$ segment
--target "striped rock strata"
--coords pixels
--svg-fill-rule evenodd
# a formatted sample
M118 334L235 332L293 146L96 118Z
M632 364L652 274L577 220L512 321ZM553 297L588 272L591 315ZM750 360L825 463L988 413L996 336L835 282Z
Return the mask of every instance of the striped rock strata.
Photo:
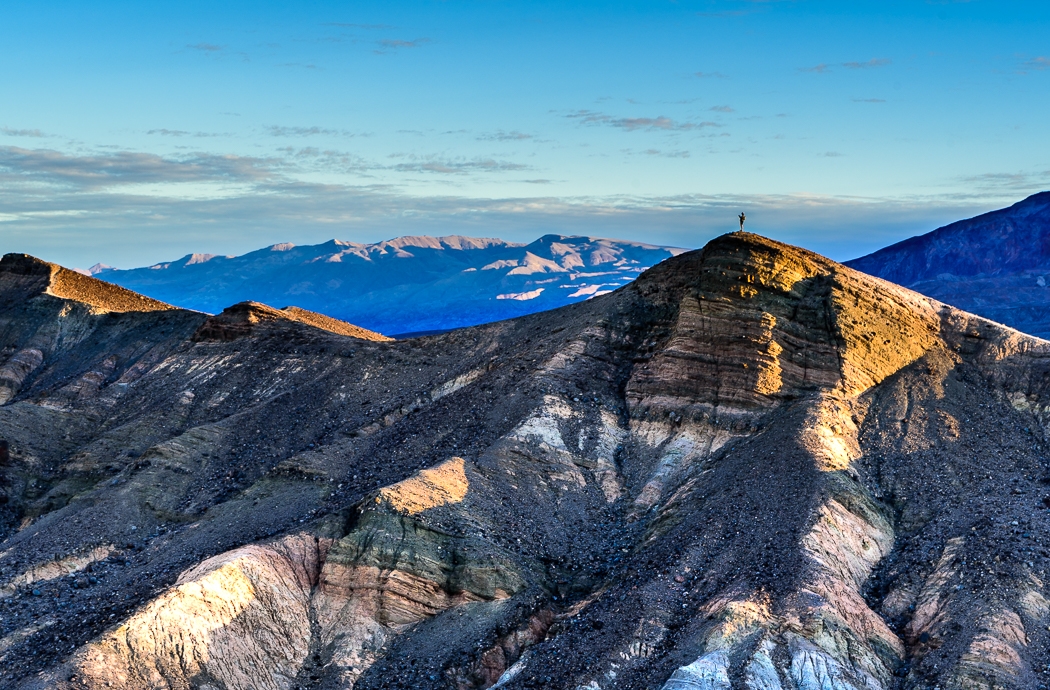
M456 688L888 690L892 688L1037 688L1048 683L1048 568L1050 345L800 250L748 234L733 234L658 265L624 289L564 309L426 338L383 342L250 304L213 318L179 310L115 313L46 292L47 279L0 267L3 372L24 372L0 408L0 435L9 443L0 567L0 677L6 688Z

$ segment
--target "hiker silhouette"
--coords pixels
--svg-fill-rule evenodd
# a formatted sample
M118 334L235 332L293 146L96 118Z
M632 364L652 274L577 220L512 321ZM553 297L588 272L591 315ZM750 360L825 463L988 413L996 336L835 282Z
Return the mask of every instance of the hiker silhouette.
M739 231L743 233L744 227L744 225L746 218L745 214L743 212L738 215L739 221Z

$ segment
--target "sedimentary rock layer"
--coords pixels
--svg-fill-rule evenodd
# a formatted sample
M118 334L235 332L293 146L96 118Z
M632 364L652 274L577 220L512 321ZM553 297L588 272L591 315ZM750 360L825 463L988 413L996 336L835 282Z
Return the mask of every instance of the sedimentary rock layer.
M216 318L179 310L114 314L49 292L37 273L0 270L0 378L6 387L0 427L11 457L1 471L5 498L0 566L0 680L13 688L376 688L757 689L1036 688L1047 682L1050 612L1045 585L1050 495L1045 436L1050 424L1050 345L797 249L740 232L659 264L623 290L559 310L433 337L393 342L364 338L257 304L237 305Z

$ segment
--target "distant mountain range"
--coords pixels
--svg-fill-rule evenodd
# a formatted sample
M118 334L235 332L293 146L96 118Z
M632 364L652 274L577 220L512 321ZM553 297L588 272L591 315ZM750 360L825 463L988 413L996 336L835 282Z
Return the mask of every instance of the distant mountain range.
M522 316L602 295L630 282L645 269L686 250L610 239L546 235L527 245L489 238L409 236L371 244L335 240L316 245L278 244L240 256L190 254L178 260L126 271L98 264L88 272L107 281L174 305L214 314L234 303L251 300L277 307L295 305L386 334L397 335L444 330ZM1038 337L1050 339L1050 192L1041 192L1010 207L957 222L853 260L846 265Z
M495 321L558 307L612 291L633 280L645 269L687 250L615 240L547 235L529 244L456 236L440 237L412 236L371 244L334 240L318 245L279 244L240 256L192 254L175 261L125 271L98 264L88 271L104 280L180 307L215 313L236 302L251 300L279 307L292 304L386 334L436 331Z
M1050 340L1050 192L1041 192L1009 207L950 224L926 234L905 240L863 257L845 263L850 267L899 284L954 306L1039 337Z

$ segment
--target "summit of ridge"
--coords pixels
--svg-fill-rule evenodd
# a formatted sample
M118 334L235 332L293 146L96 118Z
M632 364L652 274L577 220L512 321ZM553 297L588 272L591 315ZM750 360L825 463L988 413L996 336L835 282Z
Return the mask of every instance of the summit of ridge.
M64 299L76 301L107 312L147 312L176 309L172 305L144 296L122 287L42 260L26 254L9 253L0 258L0 290L15 290L29 294L47 294Z
M384 335L320 314L292 306L277 309L257 302L246 301L228 307L219 314L206 319L195 337L201 339L232 340L252 334L254 325L262 323L289 322L300 323L336 334L377 342L386 342L394 340Z

